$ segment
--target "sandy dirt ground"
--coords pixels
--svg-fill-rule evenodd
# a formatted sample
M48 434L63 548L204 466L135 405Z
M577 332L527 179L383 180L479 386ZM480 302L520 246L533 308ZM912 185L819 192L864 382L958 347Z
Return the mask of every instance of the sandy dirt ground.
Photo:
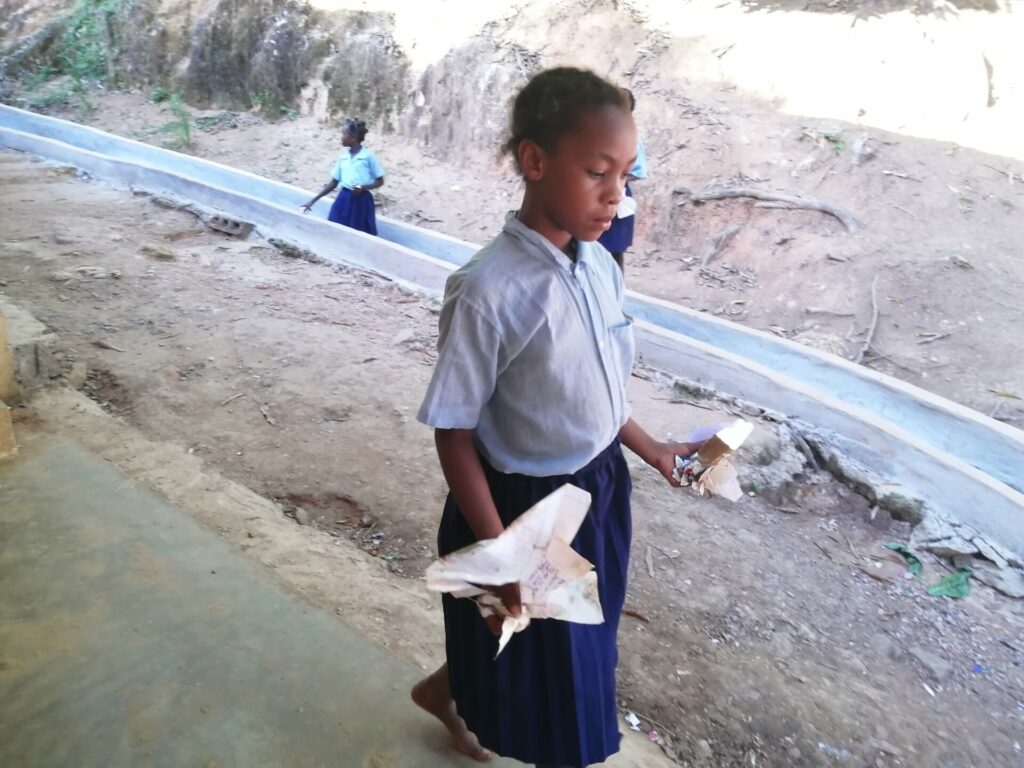
M258 239L242 241L208 230L191 215L17 154L0 154L0 292L56 331L63 381L89 398L56 389L16 412L19 423L67 433L179 504L268 567L314 605L336 612L376 641L429 669L442 656L439 606L417 580L434 552L433 536L445 490L428 431L413 418L432 366L436 319L432 298L408 293L372 275L290 259ZM925 589L947 572L942 563L927 556L922 579L882 578L885 541L906 539L906 525L871 517L863 499L806 466L782 425L759 420L757 438L743 454L742 469L754 492L735 506L678 492L635 461L635 533L627 616L622 617L620 703L682 765L1014 766L1024 759L1024 608L978 584L964 601L928 597ZM696 422L714 420L724 406L714 402L689 403L654 372L638 371L630 392L636 414L656 435L681 434ZM259 169L284 161L266 151ZM308 142L322 129L309 125Z

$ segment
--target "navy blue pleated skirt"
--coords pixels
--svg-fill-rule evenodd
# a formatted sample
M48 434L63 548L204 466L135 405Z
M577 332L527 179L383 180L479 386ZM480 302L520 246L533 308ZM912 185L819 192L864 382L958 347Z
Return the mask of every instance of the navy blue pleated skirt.
M598 242L606 248L611 254L623 253L632 245L634 234L635 214L624 218L614 217L609 228L598 238ZM629 197L633 196L627 183L624 194Z
M355 229L377 236L375 214L375 203L372 193L368 192L356 194L347 188L342 188L335 199L328 216L328 220Z
M459 713L481 744L497 754L533 764L580 767L602 762L619 750L620 739L616 703L617 630L625 599L631 532L631 481L618 439L581 470L572 475L539 478L516 474L503 474L484 464L489 486L502 521L506 525L561 485L571 483L591 493L593 503L574 541L573 548L595 565L605 622L600 625L586 625L550 619L532 621L528 628L514 636L496 660L497 639L488 629L474 601L443 595L447 659L452 693ZM449 494L438 535L439 553L445 555L476 541L453 498Z

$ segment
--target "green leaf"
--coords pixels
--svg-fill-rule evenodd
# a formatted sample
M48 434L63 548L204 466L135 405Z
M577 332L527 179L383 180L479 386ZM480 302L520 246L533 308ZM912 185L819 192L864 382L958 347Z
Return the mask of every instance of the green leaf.
M963 598L968 596L970 592L969 579L973 572L971 569L963 568L958 573L949 574L932 587L928 589L928 594L932 596L942 596L954 598Z
M922 573L923 565L918 557L905 545L899 542L890 542L883 545L889 549L895 551L901 554L907 562L909 572L914 576L918 576Z

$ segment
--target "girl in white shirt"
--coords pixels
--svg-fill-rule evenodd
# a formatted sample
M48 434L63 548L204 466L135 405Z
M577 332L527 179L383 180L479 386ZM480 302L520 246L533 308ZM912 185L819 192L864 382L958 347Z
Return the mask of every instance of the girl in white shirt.
M544 767L576 768L602 762L620 748L615 685L617 627L625 599L631 531L631 480L620 445L628 447L673 483L674 456L690 454L697 446L658 442L630 418L626 391L635 352L630 319L622 313L623 277L608 251L594 241L611 226L636 158L637 136L626 94L590 71L562 67L537 74L516 97L508 146L524 179L525 191L519 212L510 216L501 234L448 279L440 322L438 362L418 418L434 429L440 463L450 489L438 535L440 555L498 535L533 504L567 482L590 492L593 504L572 545L596 567L604 624L587 625L551 620L533 621L495 658L500 617L483 619L472 600L443 596L447 663L412 689L412 700L445 723L459 751L484 762L492 752ZM510 614L521 612L518 583L496 589Z

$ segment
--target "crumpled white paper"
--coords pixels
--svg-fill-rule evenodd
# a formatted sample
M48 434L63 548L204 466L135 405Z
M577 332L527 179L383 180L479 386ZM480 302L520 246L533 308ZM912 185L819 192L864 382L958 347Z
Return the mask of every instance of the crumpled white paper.
M635 214L637 209L637 204L634 197L627 196L623 196L618 207L617 206L616 216L621 219L626 218Z
M676 457L675 476L685 486L692 486L701 496L706 493L735 502L743 495L735 468L728 459L746 440L753 431L753 425L740 418L732 422L698 426L687 437L686 442L703 444L696 452L687 457Z
M572 549L571 544L590 507L590 494L572 485L564 485L526 511L495 539L480 541L437 560L426 571L427 587L433 591L450 593L456 597L471 597L475 599L483 616L499 615L504 617L496 656L501 653L513 634L526 628L532 619L551 618L587 624L599 624L604 622L593 564ZM520 584L522 612L519 617L510 616L498 597L488 589L515 582Z

